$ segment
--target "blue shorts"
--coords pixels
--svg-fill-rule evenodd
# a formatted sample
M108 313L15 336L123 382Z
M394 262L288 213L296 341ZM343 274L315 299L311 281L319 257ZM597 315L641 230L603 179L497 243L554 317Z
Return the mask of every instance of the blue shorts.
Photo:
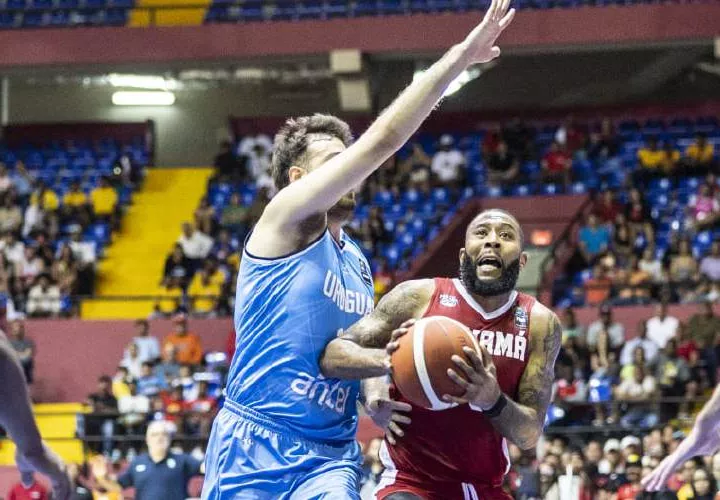
M202 494L202 500L226 500L230 499L277 500L346 499L359 500L360 460L360 448L356 441L345 445L331 445L300 438L287 428L250 409L227 400L214 422L206 454L205 465L206 471Z

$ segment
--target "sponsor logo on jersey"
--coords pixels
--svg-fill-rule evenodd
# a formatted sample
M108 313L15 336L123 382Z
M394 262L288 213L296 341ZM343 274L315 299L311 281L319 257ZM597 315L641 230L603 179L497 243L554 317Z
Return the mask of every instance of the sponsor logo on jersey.
M328 408L339 414L344 415L347 401L350 393L350 387L342 387L342 382L336 379L327 379L322 375L314 377L309 374L301 371L292 382L290 387L292 391L301 396L305 397L315 404L324 408Z
M324 283L323 290L323 294L334 302L339 309L347 313L352 313L364 316L371 313L374 308L374 302L373 297L364 293L352 290L346 290L340 278L332 271L328 270Z
M484 330L474 330L473 333L477 336L479 341L483 344L491 355L496 356L501 356L517 360L524 361L526 356L527 346L527 339L524 335L524 330L517 335L506 333L500 331Z
M439 301L441 306L448 307L455 307L459 304L459 300L456 296L449 294L441 294L440 297Z
M359 258L360 273L363 280L369 287L373 285L372 279L372 275L365 261Z
M517 306L514 313L514 321L516 329L520 330L520 335L524 334L528 327L528 316L527 312L523 307Z

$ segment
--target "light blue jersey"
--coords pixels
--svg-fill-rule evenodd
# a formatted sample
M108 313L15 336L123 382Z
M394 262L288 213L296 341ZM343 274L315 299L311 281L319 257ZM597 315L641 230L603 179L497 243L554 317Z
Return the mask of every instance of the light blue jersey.
M227 383L227 405L214 424L208 451L207 475L203 491L203 498L267 498L294 498L292 492L329 484L333 475L338 479L337 487L355 477L359 453L354 439L357 425L356 403L360 382L324 378L320 371L319 360L327 343L373 309L373 283L369 265L359 247L343 233L339 245L327 230L305 249L286 257L266 260L244 252L239 273L235 310L236 348ZM319 478L308 483L307 478ZM324 472L331 474L323 479Z

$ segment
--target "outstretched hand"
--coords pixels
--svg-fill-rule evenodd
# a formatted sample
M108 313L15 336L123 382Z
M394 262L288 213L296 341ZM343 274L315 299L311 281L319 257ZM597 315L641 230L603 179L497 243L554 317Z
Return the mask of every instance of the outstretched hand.
M407 403L397 401L387 398L377 398L368 402L366 406L366 410L376 425L382 428L385 432L385 437L391 445L396 445L396 439L404 436L404 432L399 424L407 425L411 423L411 419L400 412L410 412L411 406Z
M445 394L442 398L447 402L462 404L469 403L482 409L489 409L497 402L501 394L501 390L497 378L497 371L490 355L483 345L479 345L479 351L468 347L463 347L463 352L467 357L468 361L457 355L452 355L452 360L464 374L463 378L455 369L448 369L448 376L459 386L465 390L464 394L459 397Z
M464 47L468 52L469 64L482 63L488 62L498 57L501 53L500 48L494 45L500 35L513 20L515 13L515 9L509 9L511 0L492 0L491 4L486 13L482 21L466 38L462 43Z

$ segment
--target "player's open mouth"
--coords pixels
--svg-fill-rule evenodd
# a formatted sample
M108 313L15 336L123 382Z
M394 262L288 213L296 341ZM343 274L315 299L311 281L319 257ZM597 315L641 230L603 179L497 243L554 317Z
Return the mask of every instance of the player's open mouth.
M492 255L487 255L489 256L484 256L479 259L477 265L481 268L488 266L489 267L498 268L498 269L502 267L502 262L499 258Z

